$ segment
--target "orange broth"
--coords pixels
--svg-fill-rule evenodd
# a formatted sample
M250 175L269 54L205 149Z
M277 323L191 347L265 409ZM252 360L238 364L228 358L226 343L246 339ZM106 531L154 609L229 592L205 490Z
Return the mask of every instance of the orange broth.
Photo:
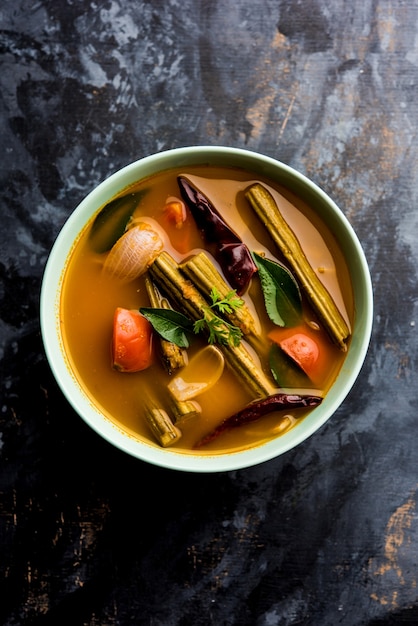
M113 316L117 306L135 310L142 306L150 306L143 277L126 284L101 272L105 255L92 251L89 236L93 217L79 237L68 262L63 281L61 308L61 319L65 349L76 378L91 400L107 417L132 436L157 445L142 414L141 400L145 390L152 389L154 396L164 399L170 379L157 357L147 370L135 373L123 373L113 370L111 360L111 343ZM284 217L297 236L311 264L316 270L348 323L352 327L354 311L352 290L347 266L332 234L307 205L286 189L243 170L200 166L167 171L141 181L119 195L142 189L147 190L135 211L135 215L155 220L164 227L163 208L170 197L181 198L176 175L183 174L208 197L227 222L252 251L266 254L269 258L283 261L264 227L254 213L243 193L253 182L263 182L273 194ZM253 399L241 381L226 366L222 377L211 390L196 398L202 409L202 414L186 423L182 430L182 438L172 447L186 454L193 453L193 446L225 418L236 412ZM271 413L257 421L225 433L200 450L199 454L235 451L257 445L280 434L280 419L291 412ZM332 344L323 330L318 330L317 341L327 361L318 390L323 396L333 383L346 355ZM258 320L266 347L271 344L266 335L276 327L267 317L258 279L255 275L248 291L242 296ZM167 229L167 251L179 262L206 247L194 223L189 230L190 250L180 252L172 246L178 233ZM204 345L203 339L196 337L189 350L189 358ZM316 322L316 317L303 299L304 320ZM296 424L309 410L296 409L293 413ZM267 359L260 356L262 369L271 376Z

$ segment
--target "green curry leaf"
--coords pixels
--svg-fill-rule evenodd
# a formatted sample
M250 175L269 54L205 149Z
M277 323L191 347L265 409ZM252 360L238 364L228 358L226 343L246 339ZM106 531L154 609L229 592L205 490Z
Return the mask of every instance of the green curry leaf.
M273 343L270 349L269 356L269 363L272 374L278 386L282 388L313 388L314 386L310 379L305 373L278 345Z
M272 322L279 326L294 326L300 321L302 314L302 303L300 289L295 279L289 270L281 264L264 257L254 252L253 257L257 266L264 298L267 313Z
M137 206L147 190L141 190L141 191L129 193L113 200L106 204L98 213L93 222L89 235L91 245L94 251L99 253L103 253L111 249L114 244L123 234L127 224Z
M139 312L150 322L154 329L162 338L175 344L181 348L188 348L190 344L188 334L193 334L193 322L183 314L171 309L146 307L139 308Z

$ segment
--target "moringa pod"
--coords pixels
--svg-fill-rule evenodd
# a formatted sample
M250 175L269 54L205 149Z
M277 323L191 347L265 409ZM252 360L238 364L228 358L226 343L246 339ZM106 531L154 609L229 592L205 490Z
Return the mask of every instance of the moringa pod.
M255 213L266 227L272 239L287 261L303 291L331 339L342 351L347 352L347 341L351 332L348 325L325 286L318 277L305 254L296 235L285 220L275 200L267 188L259 183L255 183L248 188L245 194Z

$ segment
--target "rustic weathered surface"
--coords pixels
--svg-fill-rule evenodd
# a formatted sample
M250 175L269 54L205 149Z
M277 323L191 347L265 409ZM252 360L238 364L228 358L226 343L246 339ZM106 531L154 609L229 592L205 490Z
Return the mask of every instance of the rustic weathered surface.
M112 0L101 2L58 0L7 0L0 5L1 96L0 233L1 371L0 466L0 623L7 625L202 625L277 626L296 624L335 626L418 623L417 398L418 129L418 5L414 0L308 0L196 0ZM102 441L73 413L56 386L43 353L38 322L39 290L47 255L62 224L82 198L102 179L132 160L162 149L191 144L231 145L253 149L283 160L311 177L337 201L357 231L369 261L375 289L374 335L361 377L344 405L322 430L296 450L256 468L213 476L172 473L133 460Z

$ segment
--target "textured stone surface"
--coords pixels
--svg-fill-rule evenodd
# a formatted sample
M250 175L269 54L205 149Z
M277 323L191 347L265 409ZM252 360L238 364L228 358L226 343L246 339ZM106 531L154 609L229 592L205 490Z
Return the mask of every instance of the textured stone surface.
M418 167L418 8L415 0L308 0L208 0L118 0L91 2L84 0L5 0L0 7L0 220L0 384L0 622L5 625L83 625L224 626L340 625L418 623L417 585L418 535L417 357ZM374 333L363 373L343 406L322 430L296 450L259 467L220 475L176 474L132 460L97 437L72 411L57 388L45 359L39 331L39 290L47 255L65 219L96 184L130 161L160 150L191 144L233 145L263 152L279 159L308 175L335 199L357 231L370 265L375 291Z

